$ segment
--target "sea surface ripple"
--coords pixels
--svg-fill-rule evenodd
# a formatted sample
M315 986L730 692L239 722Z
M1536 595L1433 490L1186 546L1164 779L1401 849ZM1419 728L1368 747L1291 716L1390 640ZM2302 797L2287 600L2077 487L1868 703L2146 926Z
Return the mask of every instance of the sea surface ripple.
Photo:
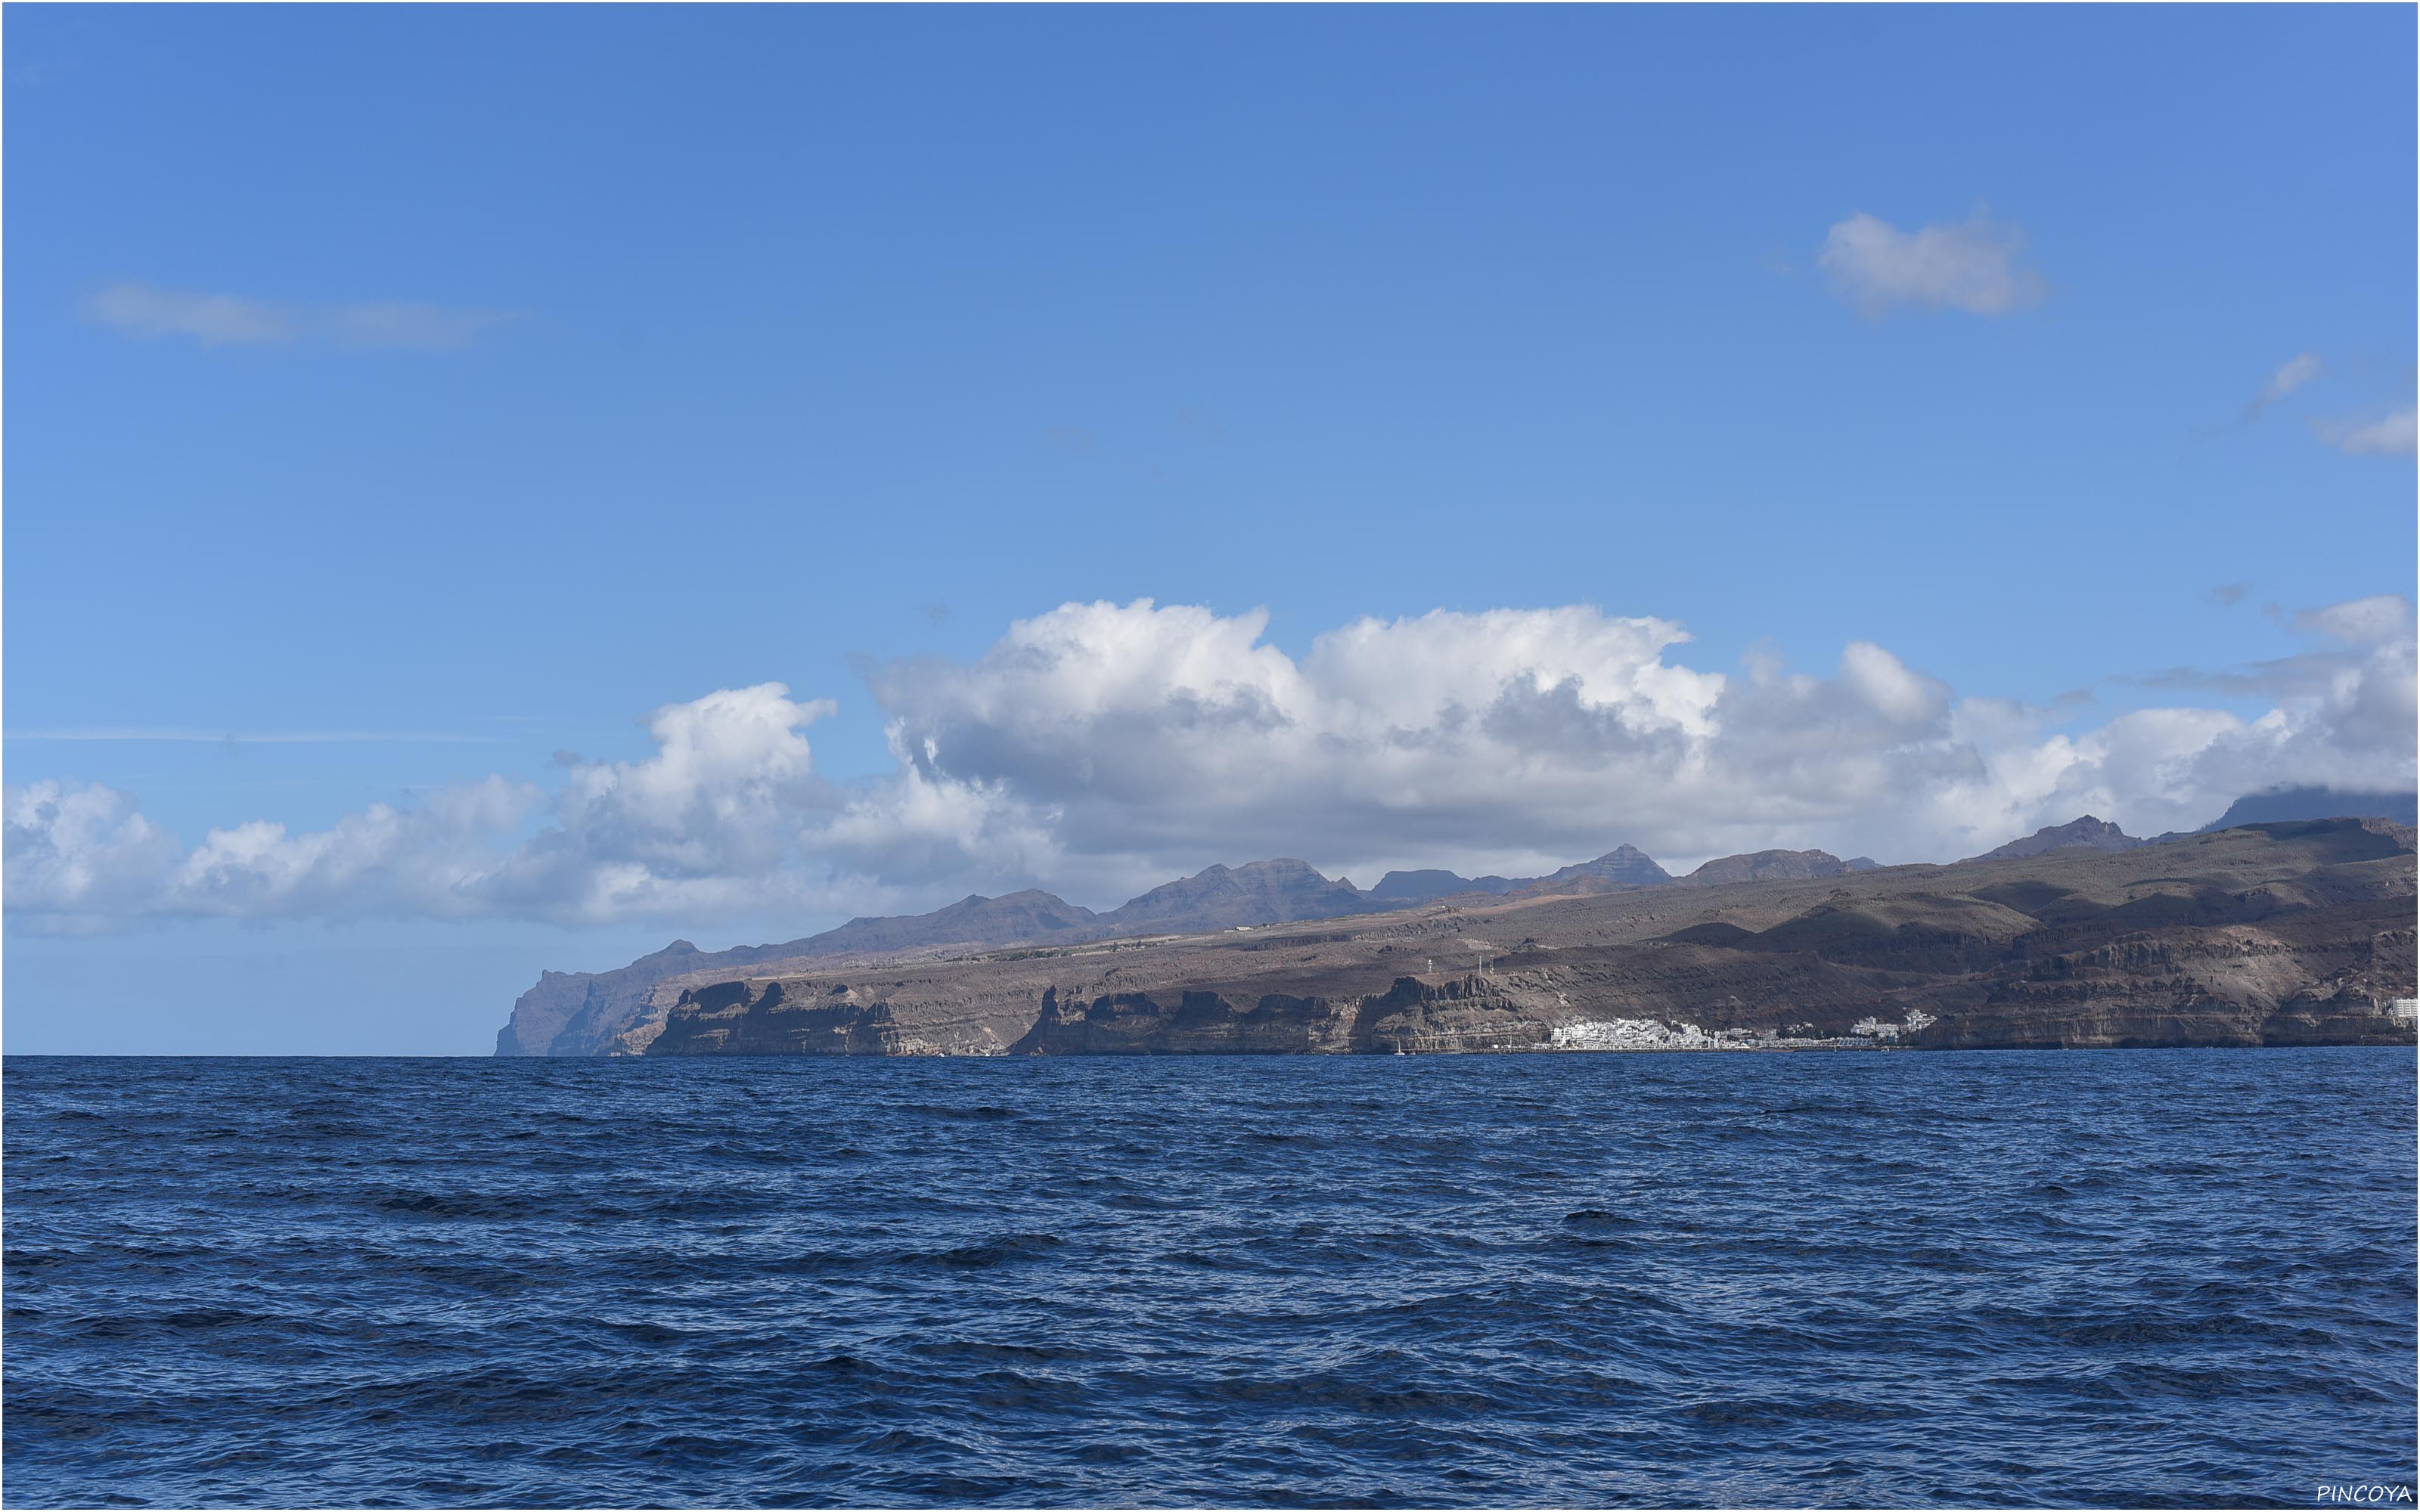
M2311 1504L2319 1484L2414 1481L2415 1065L2411 1050L970 1060L7 1059L5 1067L5 1491L8 1504Z

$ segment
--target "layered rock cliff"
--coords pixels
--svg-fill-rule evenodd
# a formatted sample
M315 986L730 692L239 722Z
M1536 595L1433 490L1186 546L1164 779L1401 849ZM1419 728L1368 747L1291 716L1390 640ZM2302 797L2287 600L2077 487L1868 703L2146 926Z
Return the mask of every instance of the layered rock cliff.
M1061 944L1148 934L1249 928L1404 908L1441 895L1474 890L1508 891L1517 884L1498 877L1467 882L1449 872L1389 873L1388 884L1364 894L1347 879L1330 879L1298 859L1280 858L1233 867L1217 865L1155 888L1102 914L1034 889L992 898L975 895L928 914L855 918L829 932L787 942L704 953L684 939L620 968L596 973L548 973L517 1002L497 1043L498 1055L566 1057L633 1053L648 1044L683 990L731 979L744 970L806 969L809 963L923 957L954 947ZM1579 880L1555 890L1582 892L1670 879L1636 848L1626 845L1596 860L1563 869L1548 881Z
M1473 901L1254 932L983 953L962 959L772 975L690 988L672 1005L647 1053L975 1054L1337 1053L1869 1044L1910 1047L2412 1042L2392 1004L2414 996L2412 835L2381 821L2257 825L2119 852L2069 847L1985 866L1904 867L1839 873L1523 900Z
M649 1044L683 992L751 973L767 976L880 960L918 960L985 946L1050 949L1118 937L1234 929L1404 910L1477 893L1529 902L1681 886L1710 887L1809 880L1876 870L1868 856L1841 861L1825 852L1772 850L1716 859L1678 880L1634 846L1626 845L1540 878L1464 877L1444 869L1391 872L1368 893L1292 859L1211 867L1101 914L1032 889L998 898L975 896L924 915L857 918L824 933L779 944L702 953L685 940L614 971L547 974L518 1002L497 1042L500 1055L633 1054ZM2090 815L2001 846L1973 860L1996 863L2077 849L2129 849L2148 844ZM2290 819L2341 801L2337 813L2409 812L2412 797L2295 790L2243 798L2229 813Z

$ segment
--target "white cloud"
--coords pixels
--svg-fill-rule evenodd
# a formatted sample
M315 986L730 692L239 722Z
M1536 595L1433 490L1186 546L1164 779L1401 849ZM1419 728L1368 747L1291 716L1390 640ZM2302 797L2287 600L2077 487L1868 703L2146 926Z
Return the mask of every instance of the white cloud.
M420 732L332 731L213 731L191 729L61 728L7 732L8 739L66 743L147 743L227 745L403 744L494 744L494 737Z
M7 907L19 919L26 913L70 925L81 920L100 922L149 913L163 878L179 863L181 849L173 836L140 814L132 796L98 786L73 786L46 779L5 790L5 884Z
M382 301L322 307L277 303L230 295L180 292L128 281L104 287L85 302L85 314L95 321L138 338L188 337L208 346L264 346L309 342L360 348L448 349L465 346L484 331L512 317L509 314L414 302Z
M1894 304L1907 303L1988 315L2006 314L2040 298L2040 275L2018 264L2024 243L2023 233L1978 211L1963 222L1929 224L1908 233L1869 214L1858 212L1830 227L1817 259L1838 294L1869 315L1879 315Z
M2307 611L2295 616L2296 627L2354 645L2382 645L2413 639L2413 604L2397 594L2379 594Z
M87 301L87 314L96 320L132 335L149 337L185 335L210 346L279 344L293 341L301 332L292 313L266 302L231 296L180 293L127 282L103 288Z
M378 805L302 835L264 821L212 831L190 850L109 789L40 782L7 791L7 907L16 928L92 930L159 917L503 916L577 923L644 918L694 926L744 917L923 908L968 891L1036 885L1099 905L1208 863L1292 854L1368 883L1389 866L1447 865L1466 872L1544 870L1630 841L1675 867L1735 850L1813 846L1889 859L1951 858L2089 810L2143 835L2206 823L2240 795L2280 783L2406 789L2414 782L2414 637L2412 603L2389 594L2315 609L2295 622L2312 642L2295 656L2226 673L2164 673L2161 683L2267 701L2255 717L2204 705L2133 711L2080 733L2055 728L2066 714L1957 692L1877 644L1852 642L1830 676L1790 671L1767 655L1730 675L1674 661L1688 638L1677 624L1578 606L1356 621L1318 637L1299 658L1264 641L1266 616L1150 602L1071 604L1017 623L975 661L899 661L870 673L895 764L887 777L845 787L818 776L805 730L833 708L769 683L664 707L649 718L654 753L637 762L571 762L556 793L498 778L449 787L413 809Z
M2274 370L2260 391L2246 408L2244 418L2248 422L2256 419L2270 407L2320 376L2324 369L2321 358L2316 352L2304 352L2290 359Z
M14 923L75 931L147 917L509 916L581 924L627 918L716 918L822 900L800 877L797 826L802 816L838 807L840 798L814 776L803 727L833 711L829 701L793 702L780 684L765 684L664 707L649 718L656 752L642 762L573 764L557 795L496 777L441 788L409 810L377 803L323 830L297 833L264 820L211 830L189 852L136 810L132 797L108 789L41 782L7 790L6 897Z
M2415 453L2415 408L2408 404L2382 416L2366 422L2313 422L2313 428L2322 440L2347 454L2359 455L2411 456Z

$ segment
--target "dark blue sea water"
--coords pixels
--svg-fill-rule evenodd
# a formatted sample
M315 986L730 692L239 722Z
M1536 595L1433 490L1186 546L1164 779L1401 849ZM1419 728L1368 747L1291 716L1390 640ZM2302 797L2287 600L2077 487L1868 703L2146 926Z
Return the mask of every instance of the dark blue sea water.
M9 1504L2312 1504L2319 1485L2415 1480L2414 1056L2408 1049L2078 1054L1646 1055L1265 1059L532 1061L11 1058L5 1063L5 1498Z

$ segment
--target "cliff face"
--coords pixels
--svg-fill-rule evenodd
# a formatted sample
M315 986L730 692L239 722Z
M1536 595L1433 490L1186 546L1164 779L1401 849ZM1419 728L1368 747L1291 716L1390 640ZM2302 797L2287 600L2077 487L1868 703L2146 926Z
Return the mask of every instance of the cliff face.
M644 1015L654 989L663 981L693 972L726 976L784 950L785 947L753 947L706 954L686 940L677 940L664 949L622 967L600 973L548 972L515 1003L507 1025L498 1033L498 1056L586 1056L609 1053L617 1038Z
M1462 1049L1542 1048L1551 1034L1497 984L1473 977L1433 982L1399 977L1383 991L1357 996L1231 994L1211 989L1114 993L1063 1000L1047 989L1040 1015L1009 1052L1023 1055L1102 1055L1376 1053L1431 1045Z
M1285 859L1211 869L1152 890L1107 914L1098 914L1043 891L1030 889L999 897L972 896L926 915L860 918L819 934L782 943L703 953L685 940L623 967L600 973L548 973L515 1004L510 1020L498 1038L498 1055L581 1056L638 1053L649 1042L682 991L751 970L806 969L810 963L925 957L955 948L1104 939L1111 936L1249 927L1405 906L1404 900L1378 900L1344 881L1328 879L1303 862Z
M1005 1053L1033 1014L1011 996L954 1012L950 1006L919 999L897 1007L878 987L790 978L716 983L684 991L645 1053L659 1055L737 1054L793 1054L844 1056L994 1055Z
M2387 1004L2414 995L2412 833L2378 821L2260 825L2119 852L2070 847L1986 866L1898 868L1824 875L1427 907L1252 932L1000 952L916 964L817 970L690 987L673 1005L648 1053L976 1054L1319 1053L1846 1045L1926 1047L2413 1042Z

